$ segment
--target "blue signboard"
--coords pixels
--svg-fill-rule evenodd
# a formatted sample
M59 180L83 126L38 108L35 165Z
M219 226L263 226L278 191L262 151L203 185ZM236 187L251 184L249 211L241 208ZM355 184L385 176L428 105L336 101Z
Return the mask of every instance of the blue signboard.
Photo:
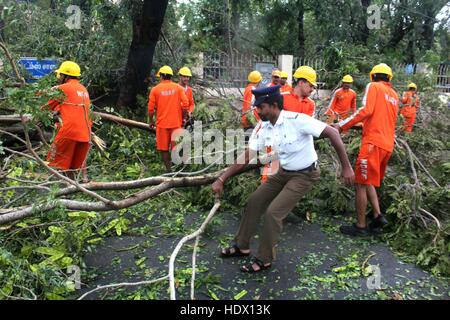
M414 72L414 66L411 64L407 64L409 65L406 65L405 69L405 73L408 75L413 74Z
M19 63L25 68L28 74L27 79L28 82L32 82L48 74L57 68L58 64L58 61L54 59L39 59L32 57L24 57L19 59Z

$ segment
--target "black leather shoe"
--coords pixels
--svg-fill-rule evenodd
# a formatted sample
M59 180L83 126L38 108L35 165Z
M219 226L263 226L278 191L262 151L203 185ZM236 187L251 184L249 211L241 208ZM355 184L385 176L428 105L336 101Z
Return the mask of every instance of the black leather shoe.
M387 225L388 223L387 219L382 215L381 214L376 217L377 218L372 219L372 222L369 223L369 229L373 230L376 229L381 229Z
M371 235L370 234L369 230L366 228L362 228L358 227L354 222L354 224L345 226L341 226L340 229L341 233L352 236L359 236L363 237Z

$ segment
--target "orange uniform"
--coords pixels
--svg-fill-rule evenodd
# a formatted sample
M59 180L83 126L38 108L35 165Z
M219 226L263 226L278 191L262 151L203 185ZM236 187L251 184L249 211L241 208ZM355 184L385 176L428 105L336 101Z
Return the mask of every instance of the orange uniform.
M57 123L57 132L47 157L50 166L64 170L81 168L86 159L89 149L89 144L91 133L92 122L89 115L90 99L86 88L75 79L70 79L65 84L54 87L63 91L66 97L64 101L50 100L48 104L50 109L59 113L61 122Z
M252 90L256 89L256 88L255 84L251 83L249 84L248 84L244 91L242 109L241 122L242 128L246 129L251 127L251 125L247 119L247 112L252 109L251 108L255 98L252 92ZM258 114L256 110L254 110L253 113L257 121L261 120L260 119Z
M156 107L156 138L157 150L162 151L168 151L170 143L174 149L174 141L171 140L171 136L174 130L182 127L182 109L188 110L189 102L183 88L170 80L163 80L151 90L149 97L148 108L148 113L153 114Z
M406 132L412 132L413 126L416 118L417 108L419 108L420 104L419 98L417 93L412 91L407 91L403 93L402 102L403 105L400 114L404 117L403 130Z
M284 95L292 93L293 89L292 86L287 83L280 88L280 92L283 96Z
M283 108L284 110L289 111L306 114L312 117L314 117L315 111L315 105L314 101L310 98L309 97L303 98L298 97L295 93L292 92L291 94L284 94L283 97L284 101L283 102L284 107Z
M376 187L380 186L382 180L384 176L387 164L394 147L395 124L397 118L399 101L397 93L392 88L391 83L382 81L378 82L372 82L368 84L365 95L363 99L363 106L359 109L350 117L338 123L344 132L359 122L363 122L363 126L361 148L356 162L355 175L355 181L359 184L371 185Z
M349 89L340 88L336 90L331 99L328 109L324 114L330 116L330 122L332 122L336 119L346 119L349 115L350 109L354 114L356 110L356 93L353 89Z
M195 104L193 96L193 91L191 87L189 86L185 86L187 87L183 87L187 98L189 103L188 107L188 111L191 113L193 113L194 112Z

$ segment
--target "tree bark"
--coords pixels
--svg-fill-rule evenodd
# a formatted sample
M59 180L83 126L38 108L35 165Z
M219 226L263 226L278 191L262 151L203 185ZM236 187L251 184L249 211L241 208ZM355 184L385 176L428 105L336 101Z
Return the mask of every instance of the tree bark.
M155 49L160 33L168 3L168 0L144 0L143 5L134 3L133 16L133 38L130 47L127 63L123 80L121 84L119 98L117 104L121 107L131 107L136 106L137 94L146 94L147 86L146 79L149 75L152 65Z
M304 57L305 55L305 44L304 23L304 5L303 0L299 0L298 3L298 19L297 17L298 24L298 45L299 49L298 51L299 57Z
M359 36L358 38L361 44L367 45L368 39L370 35L370 31L368 27L367 26L367 9L371 4L371 0L361 0L362 13L359 26L358 28L359 32Z
M405 8L408 8L408 4L407 0L400 0L398 6L396 6L395 11L396 12L393 18L393 25L391 31L391 36L388 42L383 46L382 52L386 51L386 49L391 49L396 47L404 38L408 33L414 27L414 23L408 14Z

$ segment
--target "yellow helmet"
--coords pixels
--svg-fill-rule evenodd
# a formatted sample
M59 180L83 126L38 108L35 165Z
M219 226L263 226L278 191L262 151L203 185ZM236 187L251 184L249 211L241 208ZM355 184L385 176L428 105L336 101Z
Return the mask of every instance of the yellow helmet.
M277 69L276 69L272 71L272 76L277 76L281 78L281 71L280 71Z
M393 77L392 69L387 65L385 63L381 63L373 67L373 68L370 73L370 78L373 82L373 75L379 73L388 75L389 79L389 81L391 81Z
M186 76L188 77L192 77L192 74L189 68L187 67L183 67L178 71L178 75Z
M260 72L258 71L253 71L249 73L248 77L248 81L252 83L258 83L262 80L262 76Z
M408 89L413 88L417 90L417 85L416 84L411 82L412 83L409 83L407 87Z
M164 66L162 66L159 70L157 74L157 77L159 77L161 73L164 74L168 74L173 76L173 71L171 67L166 65Z
M346 75L342 78L342 82L345 83L353 83L353 77L350 75Z
M299 79L301 78L305 79L311 84L316 87L317 87L317 76L316 71L312 68L308 66L301 66L295 71L294 76L295 79Z
M284 71L282 71L280 72L281 78L287 79L288 77L288 73Z
M72 61L64 61L58 69L56 70L55 71L57 75L58 78L60 74L70 75L69 76L79 77L81 74L80 66L76 63Z

